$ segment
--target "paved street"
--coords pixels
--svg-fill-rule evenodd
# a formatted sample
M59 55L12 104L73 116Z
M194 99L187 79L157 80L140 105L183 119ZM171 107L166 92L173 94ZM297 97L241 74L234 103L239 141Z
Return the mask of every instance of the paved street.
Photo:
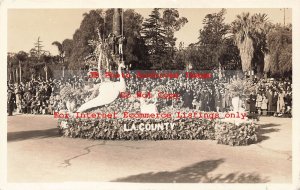
M279 118L269 117L261 118L260 142L254 145L239 147L234 147L223 145L219 145L214 141L208 140L202 141L198 140L164 141L101 141L66 138L58 136L56 126L57 122L52 116L34 115L16 115L8 118L8 182L51 182L74 181L101 181L134 182L185 182L194 183L205 182L212 183L216 182L245 183L257 182L262 183L290 183L292 179L292 144L291 140L292 132L292 120L287 118Z

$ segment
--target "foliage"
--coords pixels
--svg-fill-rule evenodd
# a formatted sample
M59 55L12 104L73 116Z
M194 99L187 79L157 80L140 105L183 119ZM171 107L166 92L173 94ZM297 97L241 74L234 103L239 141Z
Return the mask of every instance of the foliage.
M184 45L183 42L180 42L178 51L176 51L174 57L174 61L170 63L169 62L170 68L178 70L183 70L187 67L188 63L187 58L187 52L185 48L184 49Z
M232 32L234 36L235 41L239 50L242 63L242 67L243 71L249 71L253 69L255 71L260 75L263 71L264 63L264 56L267 50L266 47L266 36L268 32L269 28L269 24L268 19L266 14L257 13L251 16L250 17L250 13L242 13L241 15L237 15L236 19L232 23Z
M241 60L238 47L235 45L234 40L233 38L228 38L224 40L223 50L222 53L219 58L220 63L225 70L240 70L242 69Z
M290 26L285 27L278 25L274 25L270 31L267 36L267 43L269 50L269 51L266 62L265 72L270 72L271 75L278 75L282 76L286 75L290 75L292 71L292 27Z
M74 90L75 92L74 88L71 87L73 86L66 86L59 91L61 92L59 92L62 99L65 99L71 95L74 94Z
M17 53L16 56L17 60L20 62L25 62L28 58L28 54L26 52L22 51L21 51Z
M98 29L102 40L107 38L108 34L112 32L113 9L108 9L105 11L101 9L96 9L84 14L80 27L73 36L72 42L68 41L73 47L69 57L66 53L70 63L70 68L81 68L84 63L86 58L91 56L95 58L99 56L96 56L98 44L101 42L99 40ZM137 13L132 9L127 9L123 14L123 24L124 22L123 30L127 43L125 44L124 51L124 56L126 63L138 65L144 62L145 54L146 52L144 42L140 35L140 31L142 26L143 19L141 15ZM96 42L96 45L91 45L91 42Z
M147 48L147 52L149 56L149 62L152 67L157 68L161 68L163 67L162 63L162 59L166 54L165 33L166 32L163 28L161 21L161 15L158 8L154 8L149 17L150 18L145 19L145 20L142 25L143 27L141 33L143 34L143 38L145 42Z
M258 141L257 134L257 126L253 123L242 123L238 125L231 123L221 123L221 122L216 124L215 131L215 137L217 141L218 144L224 144L228 145L235 146L247 145L255 143Z
M239 79L234 80L230 83L227 86L227 87L229 91L232 95L232 97L238 96L244 98L249 97L250 93L253 92L255 93L255 85L249 80L244 80L237 78Z
M168 8L166 9L163 10L162 20L161 18L162 25L165 30L166 38L166 46L170 48L172 49L170 50L174 50L175 43L176 39L174 36L174 32L178 31L188 22L187 18L183 17L180 17L178 10L173 8Z
M223 9L217 13L207 14L203 20L204 28L199 30L199 41L194 44L190 44L186 50L187 61L193 65L193 69L202 70L210 70L218 68L220 64L226 69L235 69L239 68L240 64L240 59L238 49L235 44L229 33L230 26L224 23L225 15L226 11L227 10Z
M189 21L184 17L180 17L179 13L177 9L161 9L155 8L151 13L147 19L143 22L142 34L147 48L147 52L149 56L148 62L149 62L153 69L177 69L176 65L175 54L176 50L175 45L176 39L174 36L174 32L179 31L181 27L182 27Z
M126 42L124 50L125 60L126 64L131 64L136 67L140 65L144 65L146 62L146 48L144 40L141 36L140 32L142 28L143 17L138 13L137 13L132 9L127 9L124 13L124 35L126 38Z
M223 9L217 13L207 14L203 20L204 28L199 30L199 40L197 43L191 44L185 49L186 55L186 62L192 64L193 69L202 70L210 70L218 68L220 65L226 69L235 69L239 68L240 64L240 59L238 49L235 44L229 33L230 26L224 23L224 16L227 10Z
M232 23L232 27L233 33L235 36L235 41L240 51L240 54L242 62L242 67L243 71L246 71L251 70L251 63L254 51L253 42L250 36L250 26L251 28L250 14L248 13L242 13L241 15L237 15L237 16L236 20Z
M248 124L244 123L239 126L229 123L219 121L202 119L203 120L184 119L174 120L164 119L163 123L170 122L175 124L173 130L140 130L124 131L124 123L127 126L132 126L134 122L137 126L140 123L158 123L159 121L154 119L142 120L138 119L132 120L110 119L93 119L71 118L69 119L60 119L58 122L58 128L62 136L77 138L99 139L110 140L170 140L168 139L177 140L182 140L186 139L195 140L204 140L208 139L213 140L217 139L217 143L233 145L235 146L246 145L256 142L256 126L253 124Z
M51 43L53 44L51 45L55 45L58 49L58 58L60 59L58 59L60 63L64 63L65 52L65 48L64 45L66 45L66 44L58 42L59 41L55 41Z
M123 14L123 32L126 39L126 43L123 50L124 54L125 64L131 65L130 69L172 69L181 70L188 67L186 65L192 65L192 69L207 70L217 69L220 65L226 70L242 69L244 71L253 70L260 75L263 71L275 76L291 76L292 70L292 29L291 25L287 26L274 25L269 22L266 14L255 14L243 13L237 16L235 20L229 25L224 22L226 12L225 8L216 13L207 14L203 20L203 27L199 32L198 42L194 43L185 48L182 42L179 48L175 48L176 39L174 34L182 28L189 21L184 17L180 17L178 10L173 8L156 9L151 12L148 18L144 20L142 16L133 9L126 9ZM98 32L103 40L112 32L112 25L114 9L96 9L83 14L83 19L79 27L75 32L72 39L66 39L61 42L55 41L51 44L57 46L60 55L52 56L49 52L43 51L38 52L34 47L28 53L23 51L13 55L8 55L8 73L11 79L16 72L16 69L21 68L22 78L28 80L31 75L40 74L44 65L58 64L50 68L61 68L66 66L70 69L80 70L85 64L86 58L92 54L96 59L98 54L97 49L100 42ZM93 44L90 42L97 42Z
M8 77L11 82L16 82L16 80L19 76L19 69L21 69L22 81L28 81L32 79L32 77L36 77L38 75L42 77L45 77L45 73L44 68L47 64L48 69L47 73L48 77L52 77L53 71L49 65L55 65L58 61L57 57L56 56L52 56L48 51L43 51L41 55L38 57L35 50L32 49L29 53L27 53L23 51L21 51L16 54L9 53L7 59L8 66L7 69ZM16 70L18 70L18 73L16 73Z
M91 94L91 92L78 88L74 88L71 86L66 86L62 88L59 92L61 99L65 100L74 99L75 97L79 98L77 97L89 97Z
M177 9L171 8L167 8L163 10L162 16L161 20L163 29L164 27L165 33L165 43L166 47L167 57L166 63L162 63L164 64L166 69L180 69L181 64L180 61L181 61L178 54L175 55L176 51L175 45L177 40L174 36L174 33L180 30L188 21L186 17L180 17L179 12Z
M139 131L139 130L128 131L124 131L124 124L130 126L134 123L137 125L145 121L141 120L119 120L113 119L109 120L85 119L71 119L65 119L59 120L58 127L64 137L65 136L76 138L102 139L119 140L152 140L183 139L199 139L203 140L208 139L214 139L214 129L212 123L214 122L207 120L203 120L196 122L192 120L186 121L180 120L174 121L164 120L164 122L173 122L177 123L173 130L158 130L154 131L150 130ZM158 121L150 119L145 122L153 123ZM195 126L197 122L200 126Z
M71 69L81 68L84 62L84 58L88 56L89 54L93 52L93 49L89 46L88 45L88 40L96 40L98 37L97 29L101 30L104 26L104 20L101 16L102 11L104 10L99 9L95 10L92 10L87 13L83 14L83 19L80 25L80 28L76 30L73 36L73 46L72 51L70 57L70 65L69 65Z
M220 60L221 55L226 48L225 40L226 40L225 36L228 32L229 28L229 25L225 24L224 21L224 16L227 10L223 9L220 12L206 15L203 21L204 26L203 29L200 29L199 44L201 49L203 49L206 54L206 59L207 65L211 65L211 67L218 67Z
M73 45L73 40L71 39L65 39L64 41L63 39L62 45L62 49L64 54L63 55L64 57L63 62L66 62L64 61L68 62L72 53Z

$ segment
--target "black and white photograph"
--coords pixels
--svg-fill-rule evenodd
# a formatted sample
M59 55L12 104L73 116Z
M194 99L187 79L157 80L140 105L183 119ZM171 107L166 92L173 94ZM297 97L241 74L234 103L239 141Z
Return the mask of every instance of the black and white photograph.
M6 31L6 51L2 51L5 80L2 92L7 89L2 99L7 99L4 135L5 149L4 189L21 188L23 184L33 184L102 183L133 188L137 185L170 185L170 189L178 185L193 185L198 189L203 185L222 185L240 189L247 189L237 185L258 185L257 189L276 189L276 185L286 185L284 189L299 189L299 174L297 163L299 159L299 133L295 135L297 114L295 90L299 87L296 74L295 50L295 22L296 2L291 0L286 6L254 7L207 7L199 3L194 7L185 8L172 3L146 7L142 6L111 3L104 6L48 7L15 6L12 1L10 6L5 7L6 19L4 27Z

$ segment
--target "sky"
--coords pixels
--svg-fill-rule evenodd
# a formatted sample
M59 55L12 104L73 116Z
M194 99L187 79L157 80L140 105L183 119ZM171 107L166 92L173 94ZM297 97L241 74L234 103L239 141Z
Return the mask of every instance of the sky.
M57 55L58 52L56 47L52 45L52 42L57 41L61 42L67 38L71 39L76 29L78 29L83 18L83 14L89 11L89 9L8 9L8 22L7 29L8 37L8 52L14 52L23 51L28 52L35 44L39 36L42 43L43 49L49 51L53 55ZM183 9L178 8L180 15L188 18L188 23L179 31L174 34L177 39L177 44L182 41L187 46L191 43L196 43L199 36L199 31L203 26L202 21L207 13L216 13L222 9L202 9L198 8L193 9L189 8ZM230 23L235 19L236 15L245 12L250 12L250 14L259 13L266 13L270 22L275 23L279 23L283 24L284 20L284 13L283 9L274 8L268 9L239 9L226 9L225 22ZM292 9L285 9L285 23L292 23ZM141 14L146 19L153 9L135 9L135 11Z

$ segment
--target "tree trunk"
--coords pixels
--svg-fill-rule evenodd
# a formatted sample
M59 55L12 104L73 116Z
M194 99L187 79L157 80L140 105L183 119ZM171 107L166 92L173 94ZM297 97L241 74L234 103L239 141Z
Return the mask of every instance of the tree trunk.
M19 61L19 70L20 68L19 73L20 71L19 78L21 84L22 81L22 70L21 61Z
M100 45L100 53L98 59L98 78L100 78L102 82L102 78L100 77L102 77L101 73L102 75L101 70L102 56L102 48Z
M14 81L18 82L18 68L16 68L16 80Z
M11 84L12 78L12 72L10 68L9 73L9 81Z
M12 81L14 84L15 80L14 69L12 68L11 72L12 76Z
M63 66L63 68L62 75L64 79L65 72L64 69L65 71L65 66Z

